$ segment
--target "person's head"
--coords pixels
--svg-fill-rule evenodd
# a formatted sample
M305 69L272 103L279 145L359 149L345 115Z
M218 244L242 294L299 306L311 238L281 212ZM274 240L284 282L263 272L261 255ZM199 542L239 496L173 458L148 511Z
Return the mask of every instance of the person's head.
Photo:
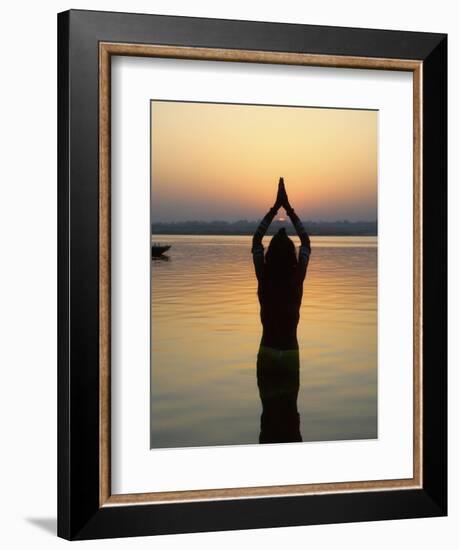
M272 238L268 247L265 258L266 264L270 272L275 273L280 275L284 274L288 274L297 267L298 262L293 241L287 235L285 228L281 228Z

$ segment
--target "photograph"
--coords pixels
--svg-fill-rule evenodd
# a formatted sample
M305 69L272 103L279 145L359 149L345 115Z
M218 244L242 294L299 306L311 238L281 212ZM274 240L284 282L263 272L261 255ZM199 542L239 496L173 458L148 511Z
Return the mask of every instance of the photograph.
M24 245L12 245L12 271L19 290L4 284L12 305L9 321L20 328L5 371L22 382L26 395L9 391L5 418L16 410L23 425L14 428L13 460L22 466L19 478L10 475L14 463L8 466L5 520L19 546L42 545L37 531L53 530L64 540L110 540L121 546L125 536L143 546L145 536L196 540L196 544L256 546L304 537L323 548L342 546L344 528L351 548L390 547L401 541L423 550L447 541L456 518L448 518L448 442L448 332L448 85L457 75L457 63L448 69L454 26L441 9L412 11L398 2L387 8L308 5L307 10L264 9L240 11L214 2L178 9L155 5L155 13L128 13L124 7L61 10L57 15L57 38L48 32L55 8L38 8L25 18L28 41L7 40L20 49L5 61L21 69L11 81L19 101L4 101L12 115L9 142L18 136L19 154L5 156L11 167L7 188L18 193L20 210L7 206L9 235L23 231ZM40 238L29 229L38 221L53 225L48 260ZM50 405L48 386L57 382L57 405L53 419L30 414ZM43 369L57 362L57 372L44 377L36 360L41 346L51 351ZM52 179L57 179L57 197L49 211L43 201ZM25 149L23 125L17 123L20 108L34 144ZM30 63L30 43L40 46L44 63ZM24 468L18 460L32 449L35 467ZM29 375L18 362L17 353L28 352ZM56 349L42 330L55 326ZM50 308L45 286L49 285L58 308ZM43 301L34 318L32 303L36 297ZM51 145L57 162L57 171L46 150ZM57 468L48 458L57 446ZM17 488L32 487L30 500ZM40 165L47 166L49 174L39 178Z
M328 442L378 439L378 110L301 106L158 100L150 100L151 185L150 204L151 247L150 449L237 445Z

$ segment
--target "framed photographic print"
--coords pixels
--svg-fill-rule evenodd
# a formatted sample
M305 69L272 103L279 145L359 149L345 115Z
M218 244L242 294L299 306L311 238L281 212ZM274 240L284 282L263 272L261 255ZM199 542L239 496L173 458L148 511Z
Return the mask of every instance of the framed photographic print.
M438 34L70 10L58 15L59 341L58 357L59 457L58 533L67 540L437 516L447 514L446 359L446 130L447 38Z

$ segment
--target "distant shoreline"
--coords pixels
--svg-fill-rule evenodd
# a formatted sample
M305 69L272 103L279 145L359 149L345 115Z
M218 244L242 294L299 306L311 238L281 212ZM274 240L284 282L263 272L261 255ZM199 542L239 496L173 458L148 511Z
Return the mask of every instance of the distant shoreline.
M164 232L162 233L156 232L151 234L152 237L161 236L210 236L225 236L229 237L246 236L251 236L254 234L248 233L196 233ZM309 232L310 237L378 237L378 234L367 234L361 233L357 234L353 233L342 233L338 234L334 232L335 233L315 233ZM295 237L296 235L293 231L293 233L288 232L289 237ZM267 232L266 235L268 237L273 235L273 233Z
M167 222L153 223L151 226L151 235L183 235L206 236L250 236L254 234L259 222L253 221L240 220L236 222L215 221L211 222L194 221L180 222ZM311 222L305 221L303 224L310 236L341 236L358 237L360 236L377 237L377 221L369 222L365 221L353 222L345 221L325 222ZM273 221L266 234L269 236L277 232L279 228L285 227L290 235L295 235L295 231L290 222Z

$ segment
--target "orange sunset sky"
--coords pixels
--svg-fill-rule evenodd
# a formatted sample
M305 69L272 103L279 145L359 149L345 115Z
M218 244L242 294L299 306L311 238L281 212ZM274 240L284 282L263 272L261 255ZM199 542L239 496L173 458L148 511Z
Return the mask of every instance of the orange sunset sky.
M274 202L279 177L283 175L291 204L303 220L358 220L372 221L377 219L377 111L181 102L151 101L152 161L152 222L196 220L259 220Z

